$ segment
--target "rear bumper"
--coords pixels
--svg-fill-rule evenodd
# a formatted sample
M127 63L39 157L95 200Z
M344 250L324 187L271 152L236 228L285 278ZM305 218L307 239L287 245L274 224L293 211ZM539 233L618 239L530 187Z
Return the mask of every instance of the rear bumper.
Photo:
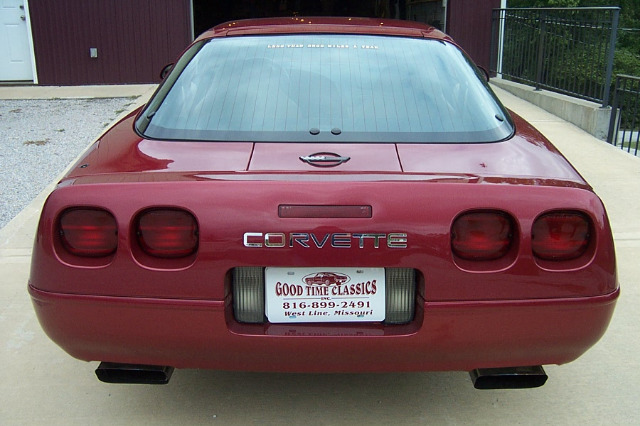
M303 324L281 325L243 325L234 321L229 301L130 298L50 293L28 286L39 321L49 337L71 355L82 360L136 364L167 365L179 368L203 368L228 370L302 372L353 372L470 370L482 368L568 363L581 355L600 339L609 324L619 291L603 296L582 298L511 301L423 303L418 307L414 323L400 326L362 325L317 325Z

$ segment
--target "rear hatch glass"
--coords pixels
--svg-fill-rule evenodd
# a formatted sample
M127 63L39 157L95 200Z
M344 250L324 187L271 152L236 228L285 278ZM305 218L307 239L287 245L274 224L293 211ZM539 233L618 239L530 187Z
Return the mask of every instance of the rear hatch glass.
M510 119L469 60L455 45L437 40L376 36L319 34L230 37L208 40L196 45L176 67L138 121L138 130L147 138L171 140L277 142L330 142L403 143L492 142L506 139L514 132Z

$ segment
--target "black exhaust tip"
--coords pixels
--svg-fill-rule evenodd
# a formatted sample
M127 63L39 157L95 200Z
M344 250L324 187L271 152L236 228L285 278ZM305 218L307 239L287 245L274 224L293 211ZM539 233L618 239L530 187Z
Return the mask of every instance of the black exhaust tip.
M102 362L95 371L99 380L106 383L121 384L168 384L174 369L175 368L166 366L158 366L131 364L122 364L116 363Z
M542 366L530 366L526 367L499 368L481 369L475 369L469 373L475 389L520 389L535 388L543 386L546 382L548 377L545 372Z

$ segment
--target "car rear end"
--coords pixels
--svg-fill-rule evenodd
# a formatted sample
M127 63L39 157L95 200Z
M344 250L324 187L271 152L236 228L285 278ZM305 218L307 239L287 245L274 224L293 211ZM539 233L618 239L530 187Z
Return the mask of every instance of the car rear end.
M75 358L108 362L98 372L104 381L162 381L171 367L263 371L342 372L457 370L476 371L476 379L511 374L541 384L539 365L570 363L600 339L610 320L618 293L611 231L603 205L582 178L544 138L519 117L509 117L459 50L442 36L425 41L396 28L396 38L375 39L352 34L373 29L332 24L323 31L343 32L328 40L321 29L308 35L319 40L241 38L243 57L236 47L205 40L189 50L145 109L124 119L92 148L49 197L42 214L35 243L29 290L42 326L52 339ZM430 43L440 50L423 79L452 83L427 89L408 101L416 68L387 68L397 52L410 56L403 39ZM363 86L351 79L366 72L343 68L357 54L361 65L382 67L365 80L371 82L388 70L393 77L358 95L350 106L330 95ZM219 83L192 85L221 60L194 59L219 45L233 66L216 70L233 90L220 95ZM303 60L331 48L335 67L306 72ZM449 79L443 48L453 55L458 78ZM305 100L301 93L320 99L317 118ZM265 89L252 75L270 75ZM296 67L283 67L299 54ZM314 282L323 273L327 283Z

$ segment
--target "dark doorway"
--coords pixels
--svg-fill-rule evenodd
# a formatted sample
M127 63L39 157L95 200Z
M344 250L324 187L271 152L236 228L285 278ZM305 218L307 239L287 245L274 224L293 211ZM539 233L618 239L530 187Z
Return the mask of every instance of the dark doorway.
M203 32L218 24L231 20L270 17L305 16L339 16L393 18L406 19L406 0L237 0L233 1L227 0L193 0L194 32L196 37Z

